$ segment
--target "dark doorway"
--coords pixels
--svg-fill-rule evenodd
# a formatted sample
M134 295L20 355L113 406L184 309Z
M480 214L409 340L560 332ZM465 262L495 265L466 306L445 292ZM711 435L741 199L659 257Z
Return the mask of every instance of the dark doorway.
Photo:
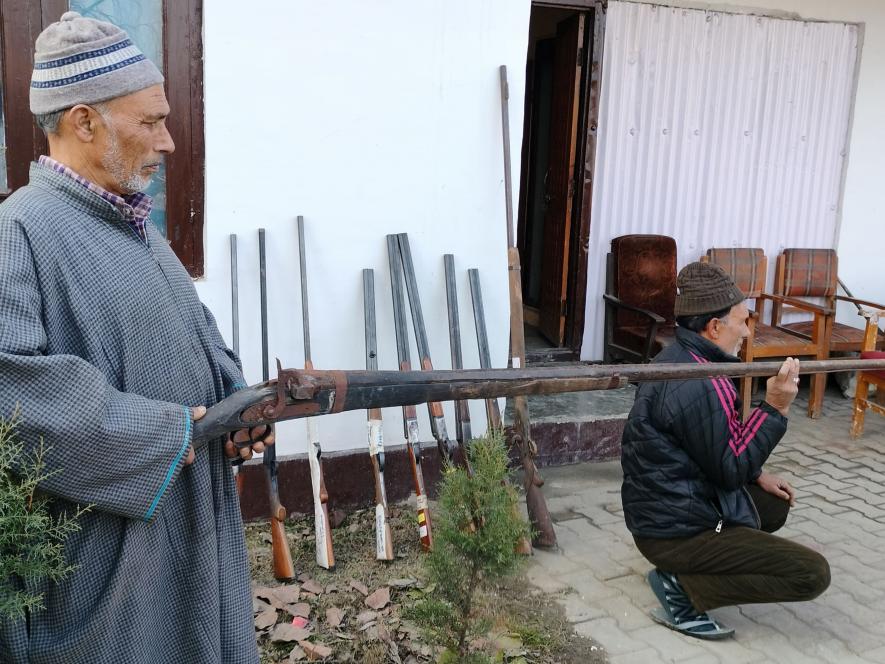
M579 351L583 335L592 173L595 150L595 138L602 37L601 3L580 2L575 6L549 6L563 3L539 2L532 5L527 63L525 110L518 225L518 244L521 254L525 319L553 348L563 348L562 355L573 355Z

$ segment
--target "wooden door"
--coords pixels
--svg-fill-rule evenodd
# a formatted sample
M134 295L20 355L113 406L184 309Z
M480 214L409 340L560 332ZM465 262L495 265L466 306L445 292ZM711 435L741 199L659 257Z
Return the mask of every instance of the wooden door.
M558 23L554 56L553 89L548 169L546 187L547 206L544 221L540 295L540 332L554 344L562 346L565 331L569 250L575 189L575 168L581 80L581 51L584 40L585 18L583 14L578 14Z

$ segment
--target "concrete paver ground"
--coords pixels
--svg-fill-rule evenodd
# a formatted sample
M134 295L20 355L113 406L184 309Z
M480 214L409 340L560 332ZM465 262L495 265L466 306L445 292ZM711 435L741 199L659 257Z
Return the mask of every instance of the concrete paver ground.
M621 469L618 461L544 469L545 495L554 520L560 549L553 552L536 550L528 575L538 587L557 594L576 630L603 645L612 664L672 662L711 663L777 662L783 664L814 662L885 664L885 419L868 413L865 434L855 442L848 437L852 402L835 391L827 392L822 419L812 420L805 416L806 402L802 393L792 409L788 432L766 465L766 470L784 476L798 489L797 504L780 534L824 553L832 568L832 586L815 601L789 604L747 605L717 609L710 613L737 632L732 640L707 642L678 634L652 622L647 611L658 604L644 577L651 565L639 554L624 524L620 495Z

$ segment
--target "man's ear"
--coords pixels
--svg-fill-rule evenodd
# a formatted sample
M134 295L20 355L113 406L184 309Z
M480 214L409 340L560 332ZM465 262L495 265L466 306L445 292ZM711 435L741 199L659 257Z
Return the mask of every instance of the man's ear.
M717 318L712 318L707 324L705 328L706 335L711 339L718 339L719 333L718 329L719 319Z
M95 141L96 130L98 123L102 121L97 112L89 106L83 104L79 104L66 111L62 119L74 136L75 136L82 142L88 143Z

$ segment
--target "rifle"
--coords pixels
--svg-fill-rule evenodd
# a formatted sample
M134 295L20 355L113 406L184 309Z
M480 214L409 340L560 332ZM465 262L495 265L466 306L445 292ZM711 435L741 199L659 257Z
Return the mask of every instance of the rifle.
M333 569L335 565L328 509L328 495L324 480L321 463L321 450L316 419L307 419L308 447L307 451L313 492L316 548L316 563L326 569ZM304 360L305 370L310 371L314 369L311 357L309 323L309 313L303 216L298 215L297 220L299 247L300 279L303 326Z
M417 506L420 542L423 550L428 552L432 547L432 531L421 462L422 458L416 409L415 405L403 403L404 434L413 477ZM404 372L411 372L411 367L405 305L401 277L398 242L396 235L387 235L387 245L394 319L399 369Z
M456 370L463 369L459 313L458 309L457 288L455 276L454 258L453 254L445 254L443 258L447 299L447 307L452 368ZM463 458L463 464L469 469L469 460L466 452L469 444L473 437L472 432L469 405L466 400L457 400L455 404L456 434Z
M375 496L376 558L380 560L390 560L394 559L391 528L388 522L389 514L384 483L384 454L381 409L375 408L367 410L368 424L368 445L375 478ZM375 308L374 273L372 269L363 269L363 278L366 357L366 367L370 372L378 369Z
M399 250L409 302L418 352L422 370L433 370L430 354L429 344L425 328L415 272L407 234L403 233L397 235ZM443 408L439 401L431 401L427 403L432 433L437 442L438 449L441 456L446 463L451 463L453 456L452 442L448 438Z
M481 368L486 369L491 368L490 352L485 321L484 309L478 271L476 268L468 270L468 275L473 306L475 327ZM485 399L488 427L490 429L501 430L503 426L498 402L496 398ZM516 547L517 552L522 555L531 555L532 549L530 541L526 538L521 538ZM527 503L538 500L534 493L540 493L540 489L533 484L531 489L526 488L526 499Z
M484 308L478 270L472 267L468 272L468 276L472 302L480 365L482 369L491 369L490 351L485 321ZM497 398L489 398L485 400L488 425L490 429L502 429L502 422L500 410Z
M278 580L287 581L294 579L295 571L285 531L284 523L287 511L280 501L277 476L276 447L272 445L265 448L263 455L263 465L266 474L271 512L271 525L273 568L274 577ZM266 278L265 229L261 228L258 231L259 236L260 296L262 359L262 376L265 383L269 383L268 351L268 332ZM249 393L250 388L246 388L233 394ZM236 428L244 428L248 425Z
M863 315L865 310L862 305L858 302L853 294L847 287L841 279L837 277L837 283L843 290L846 293L847 297L851 299L857 310L859 315ZM881 334L882 332L877 323L877 334ZM865 303L877 307L880 305L875 305L875 303Z
M510 303L510 347L511 351L510 366L521 369L525 363L525 349L520 258L514 235L513 220L509 118L509 90L506 65L501 65L500 76L505 187ZM543 493L538 488L544 484L534 462L536 447L531 437L531 429L527 401L524 396L520 395L513 399L514 413L512 443L519 451L523 466L529 517L534 535L532 544L550 549L556 545L556 536Z
M230 234L230 262L231 280L232 344L233 351L238 358L239 356L239 326L238 303L238 272L237 249L237 234ZM241 457L237 457L231 463L238 495L242 494L243 479L239 474L239 467L245 460Z
M622 388L633 382L702 379L714 377L772 376L778 372L782 363L774 362L686 364L680 363L560 366L523 369L482 369L421 371L309 370L283 369L278 362L278 378L237 392L209 408L205 416L194 423L192 439L195 449L230 431L286 420L348 411L411 405L434 401L553 394ZM803 362L799 373L807 374L862 370L869 371L885 370L885 359L832 359Z

